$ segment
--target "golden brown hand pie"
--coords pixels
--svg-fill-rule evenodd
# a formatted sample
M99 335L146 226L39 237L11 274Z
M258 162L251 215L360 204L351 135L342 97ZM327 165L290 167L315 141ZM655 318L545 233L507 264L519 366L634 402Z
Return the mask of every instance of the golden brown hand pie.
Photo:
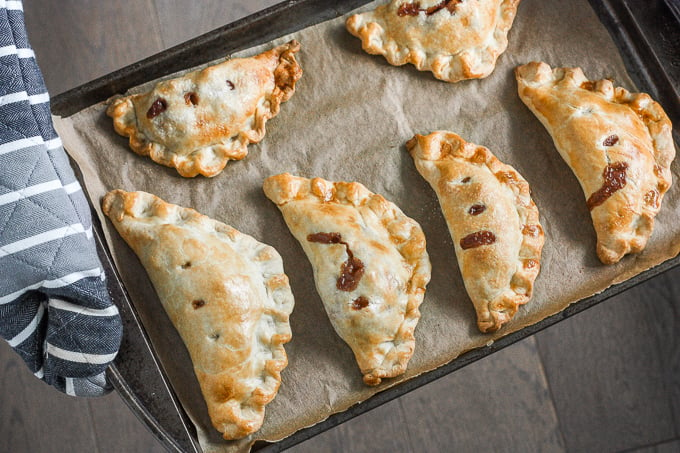
M429 281L431 268L421 228L415 221L405 216L397 206L355 182L331 182L318 178L310 179L281 174L265 179L264 192L280 209L291 232L300 243L312 265L316 286L332 324L338 334L352 349L366 384L377 385L383 379L403 374L414 351L414 331L420 316L419 307L423 300L426 285Z
M159 82L150 92L112 99L106 113L112 117L116 132L129 138L129 145L135 152L165 166L174 167L182 176L193 177L199 174L211 177L220 173L229 160L240 160L246 156L248 143L257 143L265 136L265 122L279 113L281 103L288 100L295 93L295 85L303 73L294 56L300 49L299 42L291 41L256 56L248 58L236 58L169 80Z
M287 366L287 357L282 345L292 339L288 319L295 303L279 255L274 249L220 222L211 219L193 210L170 204L149 193L115 190L105 195L102 205L105 213L142 262L167 313L187 347L213 424L227 439L241 438L259 429L264 419L264 406L276 396L281 380L280 372Z
M644 93L631 93L620 87L615 88L611 80L589 81L580 68L554 68L542 62L533 62L516 68L519 96L549 132L559 153L576 175L584 192L597 235L597 254L604 264L617 263L625 254L643 251L653 229L654 219L660 208L663 196L672 183L670 165L675 156L671 123L661 106Z
M519 306L528 302L532 295L534 281L539 272L544 236L537 207L531 199L529 185L515 169L499 161L487 148L467 142L453 132L437 131L425 136L417 135L406 144L419 172L430 184L437 194L453 240L457 258L466 289L476 309L478 326L483 333L497 330L514 316Z
M363 49L370 54L382 55L393 65L414 64L418 70L431 70L436 78L450 82L456 82L461 80L486 77L493 71L498 57L507 47L507 36L513 22L520 0L427 0L415 1L394 0L371 11L350 16L346 22L347 31L361 39Z

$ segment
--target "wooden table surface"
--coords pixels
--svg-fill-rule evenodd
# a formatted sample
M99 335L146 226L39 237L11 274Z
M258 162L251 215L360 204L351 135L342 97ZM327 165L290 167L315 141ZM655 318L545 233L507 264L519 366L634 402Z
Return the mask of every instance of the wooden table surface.
M296 452L470 452L488 451L533 452L680 452L680 268L671 271L452 374L423 387L291 449ZM277 2L272 0L244 1L206 0L195 2L164 0L140 0L127 2L30 0L25 2L26 26L52 96ZM160 452L164 449L115 393L99 399L78 399L63 395L35 379L4 341L0 344L0 452Z

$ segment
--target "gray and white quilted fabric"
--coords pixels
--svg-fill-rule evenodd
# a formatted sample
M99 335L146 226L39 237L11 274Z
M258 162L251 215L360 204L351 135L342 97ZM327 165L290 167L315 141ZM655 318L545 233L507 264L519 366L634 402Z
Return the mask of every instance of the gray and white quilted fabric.
M51 121L49 97L27 38L21 1L0 0L0 334L23 359L35 375L65 393L80 396L94 396L106 393L110 388L105 379L104 371L117 354L122 334L121 320L117 308L111 303L93 238L90 210L81 188L75 177Z

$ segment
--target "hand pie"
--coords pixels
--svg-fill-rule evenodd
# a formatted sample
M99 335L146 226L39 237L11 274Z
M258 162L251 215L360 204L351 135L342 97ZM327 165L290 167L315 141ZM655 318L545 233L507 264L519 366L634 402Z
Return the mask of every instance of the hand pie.
M417 135L406 144L420 174L428 181L437 194L453 240L457 258L466 289L476 309L478 326L481 332L495 332L514 316L519 306L528 302L532 295L534 281L539 272L544 236L537 207L531 199L529 185L515 169L499 161L487 148L467 142L454 133L439 131L425 136Z
M533 62L516 68L519 96L549 132L559 153L576 175L583 189L597 235L597 254L604 264L617 263L625 254L641 252L652 234L654 219L660 208L663 196L672 183L670 165L675 156L670 121L661 107L645 93L631 93L620 87L615 88L610 80L589 81L580 68L552 68L545 63Z
M292 339L288 319L295 303L279 255L274 249L231 227L200 214L194 210L170 204L149 193L114 190L103 198L103 210L143 264L168 315L187 347L213 424L227 440L241 438L259 429L264 419L264 406L276 396L281 380L280 372L287 366L287 357L282 345Z
M350 16L346 22L347 31L361 39L363 49L370 54L383 55L390 64L398 66L411 62L419 70L431 70L436 78L449 82L486 77L493 71L498 57L507 47L507 35L512 25L520 0L427 0L415 1L393 0L388 4L382 5L371 11Z
M415 221L405 216L397 206L355 182L332 182L317 178L311 180L286 174L282 174L266 178L263 191L280 209L291 232L300 243L312 265L316 286L332 324L338 334L352 349L366 384L378 385L382 379L397 376L403 373L414 350L414 330L420 317L419 307L423 300L431 269L421 228Z
M246 156L248 143L257 143L265 136L265 122L278 114L281 103L288 100L295 93L295 85L303 73L293 55L301 49L298 42L292 41L256 56L248 58L235 58L177 78L159 82L150 92L115 98L111 102L106 113L113 118L114 129L118 134L129 137L129 146L138 154L149 157L157 163L174 168L184 177L193 177L199 174L210 177L219 174L229 160L240 160Z

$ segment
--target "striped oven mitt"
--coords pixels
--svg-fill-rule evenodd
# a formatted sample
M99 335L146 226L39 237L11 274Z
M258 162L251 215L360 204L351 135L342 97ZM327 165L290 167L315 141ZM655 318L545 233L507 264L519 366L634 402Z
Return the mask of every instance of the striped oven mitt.
M116 355L121 342L122 326L118 310L110 300L93 238L91 214L82 190L74 175L51 121L49 99L42 77L27 39L21 1L0 0L0 334L22 358L35 375L66 394L80 396L102 395L111 389L105 378L105 369Z

